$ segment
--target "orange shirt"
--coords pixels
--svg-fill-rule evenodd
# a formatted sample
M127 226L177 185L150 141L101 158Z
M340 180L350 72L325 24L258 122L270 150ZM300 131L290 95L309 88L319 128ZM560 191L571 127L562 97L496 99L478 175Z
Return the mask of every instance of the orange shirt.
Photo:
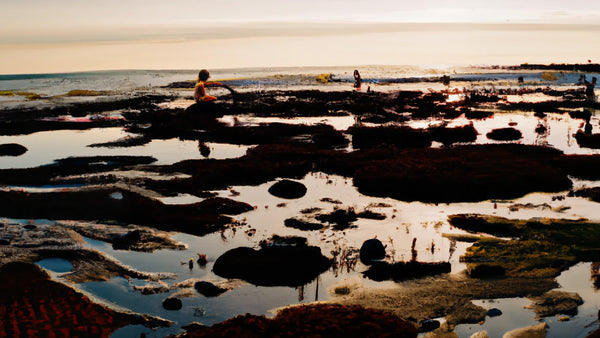
M205 86L207 87L214 86L222 86L222 84L218 82L210 82L198 81L195 87L194 98L196 102L204 102L215 101L217 98L213 96L206 95Z

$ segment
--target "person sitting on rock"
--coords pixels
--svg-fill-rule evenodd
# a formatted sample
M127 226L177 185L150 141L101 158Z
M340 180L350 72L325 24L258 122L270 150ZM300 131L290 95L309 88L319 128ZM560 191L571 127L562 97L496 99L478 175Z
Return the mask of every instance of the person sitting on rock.
M233 94L237 93L231 88L219 82L209 81L211 82L206 81L210 78L210 74L207 69L203 69L199 72L197 82L195 86L194 99L197 102L210 102L218 100L215 96L211 96L206 94L205 87L222 87L228 90Z

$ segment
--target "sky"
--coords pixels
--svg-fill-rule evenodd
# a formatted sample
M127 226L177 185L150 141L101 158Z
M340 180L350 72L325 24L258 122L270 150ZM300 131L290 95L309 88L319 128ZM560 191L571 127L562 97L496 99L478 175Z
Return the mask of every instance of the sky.
M50 71L118 67L170 67L191 66L191 63L145 62L127 55L121 65L113 60L106 64L92 55L100 50L112 51L111 56L121 55L116 50L122 47L122 53L136 53L130 43L168 43L169 47L193 54L192 43L199 49L198 41L206 41L205 46L222 48L222 53L243 52L232 44L245 45L248 49L247 58L228 59L235 66L294 64L303 60L297 53L306 53L306 62L327 64L337 62L332 54L325 57L326 42L323 38L329 36L333 45L342 47L349 35L380 34L398 33L400 43L410 30L420 33L437 30L444 34L449 30L495 30L499 23L504 31L537 31L560 26L563 31L573 30L569 26L583 26L574 30L584 30L590 25L600 27L600 1L582 0L507 0L497 1L475 0L214 0L52 0L0 0L0 74L27 71ZM296 50L286 58L285 51L277 50L277 45L285 36L303 42L309 50ZM306 37L314 37L319 49L311 48L311 44L301 40ZM217 49L214 59L203 60L209 64L220 65ZM161 50L140 48L140 52L154 53ZM264 48L278 55L265 58ZM75 67L75 56L85 63ZM352 52L350 48L343 46L341 52ZM219 44L223 40L229 40L229 45ZM268 45L266 39L272 39L273 45ZM417 25L419 22L438 25ZM164 60L174 55L164 55ZM322 53L320 60L315 53ZM460 27L457 23L469 25ZM36 57L43 59L36 63Z

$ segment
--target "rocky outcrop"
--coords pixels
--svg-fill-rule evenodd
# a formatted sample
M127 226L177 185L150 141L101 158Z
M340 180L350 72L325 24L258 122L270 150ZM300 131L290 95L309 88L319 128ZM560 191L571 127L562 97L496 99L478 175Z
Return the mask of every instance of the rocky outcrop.
M247 247L240 247L227 251L216 260L213 267L213 273L225 278L239 278L256 285L269 286L298 286L303 285L311 281L331 266L331 261L321 254L320 248L306 245L271 245L257 250Z
M28 150L27 148L21 145L13 143L8 143L10 144L0 144L0 156L19 156L27 152Z
M550 291L538 297L531 298L534 303L525 307L534 310L538 318L543 317L551 316L559 314L564 314L573 315L577 314L579 305L583 304L583 300L577 293L558 291Z
M504 334L503 338L546 338L546 331L548 327L547 323L543 322L529 327L521 328L510 331Z
M385 258L386 254L385 247L379 239L374 238L364 241L360 249L360 259L363 264L368 265L372 264L376 260L380 260Z
M271 195L282 198L289 199L297 199L302 197L306 194L307 190L306 186L299 182L288 180L281 180L271 186L268 190Z

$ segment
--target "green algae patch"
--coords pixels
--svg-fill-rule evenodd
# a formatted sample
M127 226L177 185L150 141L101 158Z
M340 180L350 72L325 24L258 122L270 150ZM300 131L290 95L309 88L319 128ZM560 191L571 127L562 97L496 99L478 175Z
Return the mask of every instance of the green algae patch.
M37 100L42 99L41 95L31 92L16 92L15 94L20 96L24 96L27 100Z
M472 277L496 277L503 274L510 277L539 278L556 276L563 270L576 263L577 258L572 249L568 246L536 240L514 240L482 239L467 249L465 255L461 257L461 261L468 263L468 271ZM504 273L498 273L503 268Z
M66 96L74 97L75 96L98 96L105 95L108 93L103 91L86 90L82 90L78 89L76 90L72 90L67 93Z
M450 223L455 226L471 232L483 232L499 236L511 236L517 239L507 240L495 238L483 238L474 243L460 260L467 263L469 272L478 277L505 275L511 277L539 278L546 277L555 277L562 271L580 261L591 260L600 253L600 224L581 220L548 219L514 220L494 216L478 215L450 215L449 219Z
M4 96L11 97L15 95L12 91L0 91L0 96Z

